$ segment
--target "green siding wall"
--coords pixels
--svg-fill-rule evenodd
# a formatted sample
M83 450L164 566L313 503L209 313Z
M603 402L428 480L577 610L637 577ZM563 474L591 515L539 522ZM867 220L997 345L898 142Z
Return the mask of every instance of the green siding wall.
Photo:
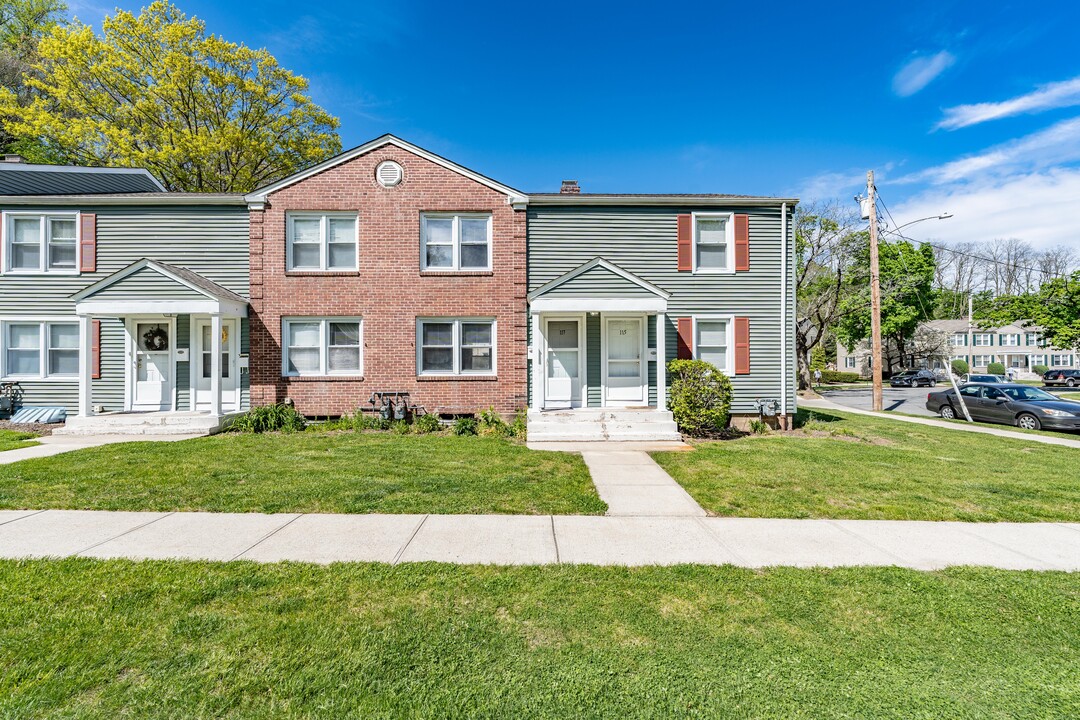
M545 297L656 297L650 291L603 267L595 267L545 293Z
M588 407L602 407L602 395L601 391L602 375L601 346L601 321L599 316L588 316L586 323L586 356L588 387Z

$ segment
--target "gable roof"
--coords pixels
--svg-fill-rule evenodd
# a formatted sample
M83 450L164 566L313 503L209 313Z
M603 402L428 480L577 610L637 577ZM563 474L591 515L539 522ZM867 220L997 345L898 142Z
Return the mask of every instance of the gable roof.
M670 294L636 275L617 266L601 257L597 257L546 283L527 295L527 300L530 302L569 282L583 275L596 268L601 268L620 277L631 284L665 300L670 299Z
M37 195L94 195L116 193L156 193L165 192L165 187L145 168L113 168L30 164L19 162L0 162L0 195L16 196Z
M392 145L423 158L506 195L508 203L528 203L528 197L521 192L401 139L391 134L386 134L286 178L253 191L246 196L247 202L256 204L265 202L268 196L273 193L386 145Z
M211 300L247 305L247 299L189 269L150 259L144 258L133 263L101 280L90 285L71 296L71 299L77 302L85 300L144 269L149 269L202 295Z

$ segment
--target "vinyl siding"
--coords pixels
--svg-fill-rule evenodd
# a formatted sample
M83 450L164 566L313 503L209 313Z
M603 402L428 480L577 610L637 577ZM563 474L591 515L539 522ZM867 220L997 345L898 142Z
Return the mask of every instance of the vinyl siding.
M23 206L4 208L21 212L92 212L97 214L97 272L74 275L0 275L0 316L7 318L50 316L75 318L73 294L141 259L151 258L190 269L244 297L248 297L249 276L248 245L248 215L246 207L106 206L59 207L37 208ZM125 368L123 323L117 318L101 318L101 378L93 381L93 403L112 411L123 409ZM71 412L77 410L77 381L21 382L26 405L65 405ZM151 276L170 282L153 272L145 278L127 278L118 297L131 297L133 292L160 296L166 287ZM176 384L180 409L185 409L188 384L187 369L178 362ZM187 322L177 318L177 348L189 330ZM181 291L173 284L167 292L173 298ZM246 347L246 321L242 329L242 345Z
M595 267L548 291L544 297L655 297L654 293L603 267Z
M206 300L205 295L171 278L165 276L151 268L143 268L92 295L94 301L123 301L135 297L157 299L197 300Z
M781 313L781 209L756 207L732 208L731 212L748 214L750 231L750 271L733 274L695 274L677 271L676 215L693 212L694 208L650 208L558 207L532 206L528 211L528 284L530 292L598 256L670 293L666 318L666 359L676 357L676 318L710 314L747 316L751 322L751 373L732 377L734 393L733 413L755 413L754 399L761 398L781 399L780 317ZM790 219L788 224L787 359L787 413L795 410L794 343L794 282ZM589 348L590 404L592 399L592 372L599 378L599 318L588 318L596 324L596 348ZM575 281L575 291L583 296L605 292L602 282L591 288L588 273ZM655 343L655 325L650 322L650 341ZM655 379L655 363L650 363L649 378ZM596 383L596 399L599 403L599 382ZM650 398L655 401L655 389L650 390Z

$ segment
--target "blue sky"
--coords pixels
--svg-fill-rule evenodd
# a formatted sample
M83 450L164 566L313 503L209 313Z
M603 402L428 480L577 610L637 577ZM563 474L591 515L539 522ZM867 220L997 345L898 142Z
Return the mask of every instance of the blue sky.
M587 192L720 192L850 199L871 167L877 171L879 189L898 222L950 210L954 219L918 225L918 237L956 241L1018 236L1042 247L1080 240L1080 54L1075 51L1080 2L1062 1L1036 6L1030 2L756 3L559 3L462 3L409 0L245 3L173 0L227 39L269 49L283 65L309 79L315 100L342 119L342 142L348 148L389 131L526 192L556 191L562 178L576 178ZM70 4L78 19L97 25L113 5L80 0ZM144 2L120 2L120 7L136 11Z

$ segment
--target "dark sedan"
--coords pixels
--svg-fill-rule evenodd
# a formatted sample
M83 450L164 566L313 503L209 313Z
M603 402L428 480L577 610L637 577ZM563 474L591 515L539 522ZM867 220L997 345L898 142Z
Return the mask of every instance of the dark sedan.
M923 385L930 387L935 387L938 379L934 372L927 370L906 370L894 375L890 379L890 385L893 387L915 387Z
M1064 400L1041 389L1027 385L1002 383L994 384L977 384L960 386L960 392L973 420L977 421L1012 425L1027 429L1080 430L1080 402ZM948 419L964 417L954 389L943 390L927 394L926 408Z

